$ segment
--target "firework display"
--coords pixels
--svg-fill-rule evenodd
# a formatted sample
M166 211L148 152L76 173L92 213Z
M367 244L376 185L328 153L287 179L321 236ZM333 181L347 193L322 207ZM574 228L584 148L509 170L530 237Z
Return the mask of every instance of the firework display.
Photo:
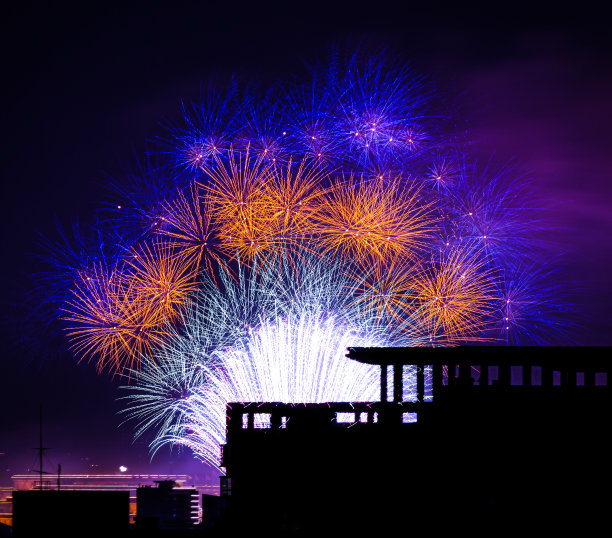
M377 400L379 372L345 358L347 346L435 346L474 342L541 343L561 329L558 314L563 310L543 275L534 269L546 254L540 209L526 180L513 177L511 169L481 169L470 162L464 139L454 133L446 114L436 110L430 84L383 55L368 56L358 52L313 69L311 81L277 86L262 96L241 90L236 83L183 110L180 121L169 127L156 148L156 163L139 178L118 182L115 205L101 215L88 240L80 232L52 251L56 274L69 290L49 280L49 302L59 305L60 320L76 358L94 361L100 371L126 376L125 416L136 423L136 434L154 432L153 451L167 444L186 446L207 463L218 466L219 444L224 441L226 403L234 401L322 402Z

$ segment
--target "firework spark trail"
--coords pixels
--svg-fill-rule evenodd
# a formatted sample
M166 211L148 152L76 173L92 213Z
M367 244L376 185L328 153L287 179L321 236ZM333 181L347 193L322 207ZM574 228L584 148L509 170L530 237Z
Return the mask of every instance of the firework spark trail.
M229 255L238 255L244 260L250 260L260 253L274 248L275 244L274 231L271 227L264 194L264 187L271 178L270 166L260 157L252 157L248 148L244 154L230 150L228 159L214 158L214 166L205 167L206 182L202 184L210 201L211 211L218 228L224 252Z
M356 363L345 357L346 349L352 342L367 346L383 345L386 341L360 337L358 330L333 317L327 319L306 313L294 319L289 318L266 321L258 328L250 331L246 338L230 349L225 350L220 360L221 368L216 375L210 378L205 389L194 398L194 406L189 414L191 433L181 434L176 438L187 442L197 455L213 465L218 465L219 445L225 438L225 417L223 411L228 403L238 401L274 401L290 403L344 401L375 401L379 393L379 373L377 368ZM211 430L215 432L214 443L210 444L199 438L202 431L209 435Z
M364 61L355 55L343 64L346 76L337 80L345 80L345 86L341 86L337 91L340 110L338 114L340 128L350 146L350 150L366 170L374 168L387 168L396 164L397 159L404 161L401 166L407 165L405 161L414 158L417 147L411 134L411 127L422 122L426 117L426 104L429 97L424 89L423 80L412 75L407 67L399 65L389 68L372 57Z
M480 171L476 165L469 166L464 162L457 174L453 188L448 191L450 212L455 226L455 234L468 241L478 244L492 259L495 264L502 267L518 258L537 260L545 248L543 233L546 229L542 221L543 215L542 202L536 199L532 188L526 180L513 174L512 167L506 167L499 170L493 170L488 167Z
M417 305L417 313L433 337L446 339L457 342L479 340L479 336L487 327L498 300L496 293L496 276L488 267L486 261L479 252L468 246L467 248L452 247L439 253L439 257L432 257L430 263L424 265L422 270L411 283Z
M305 158L295 165L290 158L286 166L275 166L271 177L264 187L264 202L275 234L280 237L281 241L296 239L299 241L303 237L312 235L312 227L315 223L315 219L327 191L321 186L325 177L318 169L311 166Z
M139 383L127 385L131 393L127 398L130 400L129 406L124 410L125 422L136 420L135 439L150 430L156 430L159 440L183 431L185 419L190 411L187 400L201 390L205 383L204 369L200 360L199 353L193 353L198 348L186 342L179 360L164 348L157 351L157 362L145 359L145 367L133 373ZM164 444L157 441L158 446ZM128 375L127 382L131 381Z
M412 346L424 341L407 331L379 324L376 312L353 302L348 289L353 283L345 273L344 268L313 255L306 264L297 266L281 256L272 267L258 268L245 267L242 281L226 276L220 286L208 283L207 290L186 310L181 332L174 332L155 356L155 366L151 366L134 387L127 387L131 393L126 413L140 424L139 433L151 427L158 433L152 445L157 449L167 443L187 446L208 463L218 466L219 444L225 440L225 404L235 401L322 402L335 401L375 401L379 394L379 373L376 367L360 364L346 358L346 348L352 345L377 346L394 342ZM186 376L185 364L197 365L197 372Z
M403 326L411 327L410 332L416 333L423 328L418 317L415 313L417 309L414 298L413 284L415 267L401 258L396 260L390 265L380 260L368 260L366 264L359 263L351 275L353 279L350 291L353 295L355 303L360 304L368 311L375 311L377 322L382 325Z
M160 138L160 153L165 157L166 175L173 178L191 178L201 170L203 166L220 154L230 149L230 142L243 125L243 111L249 102L244 98L236 81L231 81L223 90L212 86L199 103L181 104L181 124L167 124L166 129L166 136Z
M196 289L196 268L193 262L189 257L182 255L176 255L171 247L166 244L155 243L152 248L144 246L134 253L128 262L131 270L128 274L124 273L122 277L128 280L130 286L134 288L136 295L141 302L145 302L151 310L157 310L161 319L173 320L177 316L180 308L184 303L189 294Z
M223 263L223 254L219 240L212 222L210 207L210 201L207 196L201 193L201 188L198 184L194 183L190 186L188 194L178 190L176 198L166 203L165 208L167 226L158 230L158 234L166 240L174 251L186 259L192 259L197 269L201 268L212 274L214 265Z
M126 284L119 272L115 271L109 272L104 267L87 273L75 285L72 298L66 302L64 319L68 324L67 333L71 341L71 347L76 355L81 358L96 358L98 371L108 369L115 372L134 367L138 356L151 353L152 349L161 342L161 326L163 322L158 308L151 302L142 297L132 286Z
M354 256L360 258L389 260L402 257L408 261L425 248L427 244L433 237L435 229L435 221L429 204L419 199L418 189L408 187L397 180L386 181L381 176L367 181L362 178L349 177L335 185L316 216L317 222L315 226L325 250L350 258Z
M250 153L261 158L269 164L286 164L295 154L288 143L286 119L286 101L278 96L276 89L271 89L264 97L251 96L245 100L250 105L243 107L241 118L241 126L232 143L234 148L243 153L249 148Z
M41 260L50 266L50 270L40 275L41 289L44 295L43 302L52 308L72 298L71 293L68 291L75 282L79 282L92 271L99 271L101 266L108 268L114 266L120 250L117 245L122 243L119 238L113 237L112 233L104 223L98 221L85 229L77 224L73 225L70 235L59 225L58 230L61 240L57 242L53 242L43 236L42 245L46 253Z
M502 276L499 280L499 308L496 321L493 325L494 337L508 345L545 345L549 343L551 335L562 336L572 325L569 320L569 302L561 300L568 294L567 289L562 289L557 269L536 264L518 261L505 267Z

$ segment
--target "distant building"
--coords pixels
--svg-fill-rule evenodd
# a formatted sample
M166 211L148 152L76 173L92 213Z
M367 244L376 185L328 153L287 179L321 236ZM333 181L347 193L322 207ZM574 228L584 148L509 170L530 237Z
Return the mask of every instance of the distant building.
M129 493L125 491L68 491L46 490L32 490L28 491L14 491L13 496L13 537L18 538L47 537L106 536L116 538L127 536L129 529Z
M0 524L11 527L12 523L12 493L13 489L9 486L0 486Z
M200 519L198 491L193 488L180 488L174 481L166 480L164 481L156 481L157 487L144 486L137 488L137 507L136 528L171 530L189 529L198 524Z
M581 348L468 346L448 348L349 348L348 358L381 366L380 402L289 404L269 402L229 403L227 410L227 442L223 447L221 492L228 505L222 524L232 532L308 531L361 532L392 531L397 528L420 532L485 529L495 534L502 528L534 529L536 525L569 529L574 524L585 530L608 522L611 470L609 357L610 348Z
M226 495L220 496L218 495L202 494L201 504L202 510L202 520L201 524L204 529L218 529L221 521L224 515L226 504Z
M129 492L130 504L130 523L134 523L136 515L136 491L138 487L160 481L169 480L182 487L186 484L193 484L191 476L185 475L157 474L145 474L117 473L115 474L62 474L60 478L61 489L65 491L100 491L117 490ZM19 474L12 476L13 484L13 490L30 490L40 488L40 476L36 474ZM6 514L3 522L11 524L12 520L11 515L11 494L7 493L4 503L0 498L0 513ZM210 485L196 484L192 486L200 493L213 495L218 493L219 485ZM48 479L43 482L43 489L56 489L57 479L54 475L44 475Z

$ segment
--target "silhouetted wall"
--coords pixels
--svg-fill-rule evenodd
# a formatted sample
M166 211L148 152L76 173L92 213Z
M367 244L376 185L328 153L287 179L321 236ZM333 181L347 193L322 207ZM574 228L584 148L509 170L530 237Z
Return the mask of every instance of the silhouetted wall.
M400 400L401 390L391 390L395 401L296 405L277 403L230 403L227 410L227 443L222 449L228 507L226 521L233 530L243 532L289 530L352 532L391 530L399 527L417 531L490 529L492 533L511 526L524 529L579 526L583 529L607 522L608 490L611 478L609 429L610 389L608 382L608 349L579 350L552 348L480 348L418 349L351 350L365 362L401 368L403 364L417 365L418 402ZM429 390L433 398L423 398Z
M29 490L29 491L13 491L13 534L16 538L56 536L103 536L116 537L125 536L129 530L129 491L83 491Z

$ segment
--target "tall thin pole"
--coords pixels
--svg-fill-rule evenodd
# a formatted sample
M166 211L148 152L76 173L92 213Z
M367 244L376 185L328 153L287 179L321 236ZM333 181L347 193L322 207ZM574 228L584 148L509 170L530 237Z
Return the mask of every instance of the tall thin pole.
M41 402L40 406L39 419L39 478L40 476L39 485L39 489L42 490L43 488L43 415L42 417L43 407Z
M40 406L39 417L40 421L39 428L39 447L36 449L39 453L39 469L33 472L38 472L39 476L39 489L42 490L43 488L43 474L48 474L43 471L43 456L44 450L48 450L43 445L43 406L41 402Z

